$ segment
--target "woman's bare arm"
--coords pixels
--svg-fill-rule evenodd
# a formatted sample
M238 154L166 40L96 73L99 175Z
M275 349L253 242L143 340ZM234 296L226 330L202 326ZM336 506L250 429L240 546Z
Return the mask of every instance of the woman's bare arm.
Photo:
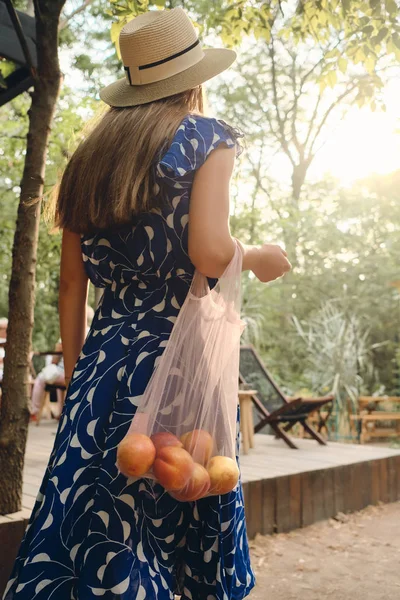
M88 289L88 278L85 271L82 258L80 235L64 229L62 241L59 299L60 326L63 351L66 383L69 383L74 367L83 345L86 332L86 308Z
M234 255L235 245L229 230L229 187L235 159L235 149L221 146L214 151L196 173L191 194L189 216L189 256L196 269L208 277L217 278L221 276Z
M196 173L192 189L189 213L189 256L196 269L208 277L217 278L221 276L234 255L235 245L230 233L229 224L229 206L230 182L235 160L235 149L219 146L209 157ZM262 246L246 246L241 244L244 253L243 262L243 270L252 270L260 281L267 282L282 276L291 269L286 253L278 246L273 244L266 244Z

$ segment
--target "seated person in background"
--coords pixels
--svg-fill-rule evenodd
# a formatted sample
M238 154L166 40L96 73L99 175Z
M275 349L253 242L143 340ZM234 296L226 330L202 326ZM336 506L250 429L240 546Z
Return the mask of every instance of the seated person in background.
M51 364L44 367L37 376L35 380L32 392L31 405L31 421L35 421L45 399L46 385L65 386L65 382L64 363L62 354L53 356ZM58 406L58 410L56 418L58 418L62 411L65 393L63 389L57 389ZM93 309L87 305L87 334L94 315ZM62 345L60 339L55 346L55 352L62 352Z
M44 367L40 372L36 378L33 386L31 402L31 421L37 421L37 416L43 405L45 399L46 385L65 386L65 381L64 364L62 354L53 356L51 364ZM61 340L55 345L55 352L62 352ZM57 390L58 402L59 406L62 402L60 400L60 396L63 396L63 390Z
M3 378L4 359L5 353L5 349L3 344L5 344L7 336L8 319L6 318L0 318L0 383L2 382Z

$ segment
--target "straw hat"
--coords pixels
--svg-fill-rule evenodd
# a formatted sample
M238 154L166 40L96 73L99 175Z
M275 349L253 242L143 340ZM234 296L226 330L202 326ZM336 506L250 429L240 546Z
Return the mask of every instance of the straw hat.
M100 96L103 101L111 106L118 107L134 106L147 103L191 89L210 79L228 68L236 58L235 52L227 49L203 49L191 22L182 8L177 7L171 10L153 11L142 14L125 25L121 31L119 39L121 55L125 70L126 77L115 82L101 90Z

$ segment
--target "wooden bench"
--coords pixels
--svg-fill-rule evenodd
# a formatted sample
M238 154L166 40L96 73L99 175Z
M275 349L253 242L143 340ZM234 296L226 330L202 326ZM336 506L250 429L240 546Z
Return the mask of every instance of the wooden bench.
M360 414L356 415L352 415L351 419L354 424L358 424L359 430L359 437L361 445L374 439L400 438L400 411L375 410L385 405L389 406L398 405L400 409L400 397L380 397L360 396L359 401Z

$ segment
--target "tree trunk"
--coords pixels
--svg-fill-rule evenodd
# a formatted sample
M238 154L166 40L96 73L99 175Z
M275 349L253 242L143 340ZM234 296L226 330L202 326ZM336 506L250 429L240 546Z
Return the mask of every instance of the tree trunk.
M29 415L28 407L29 393L29 368L34 308L35 274L37 245L40 215L40 200L43 190L48 141L61 80L58 58L58 26L60 13L66 0L34 0L35 9L38 65L29 116L29 127L25 160L12 258L12 272L9 291L9 321L4 368L4 376L0 420L0 468L1 478L0 515L15 512L21 509L22 489L22 476ZM33 205L32 199L40 199Z
M290 213L290 219L291 227L286 227L283 232L286 250L293 266L296 266L298 261L297 250L298 239L300 234L299 204L302 188L303 187L309 166L308 161L303 161L293 167L292 178L292 192L290 200L290 204L288 210Z

